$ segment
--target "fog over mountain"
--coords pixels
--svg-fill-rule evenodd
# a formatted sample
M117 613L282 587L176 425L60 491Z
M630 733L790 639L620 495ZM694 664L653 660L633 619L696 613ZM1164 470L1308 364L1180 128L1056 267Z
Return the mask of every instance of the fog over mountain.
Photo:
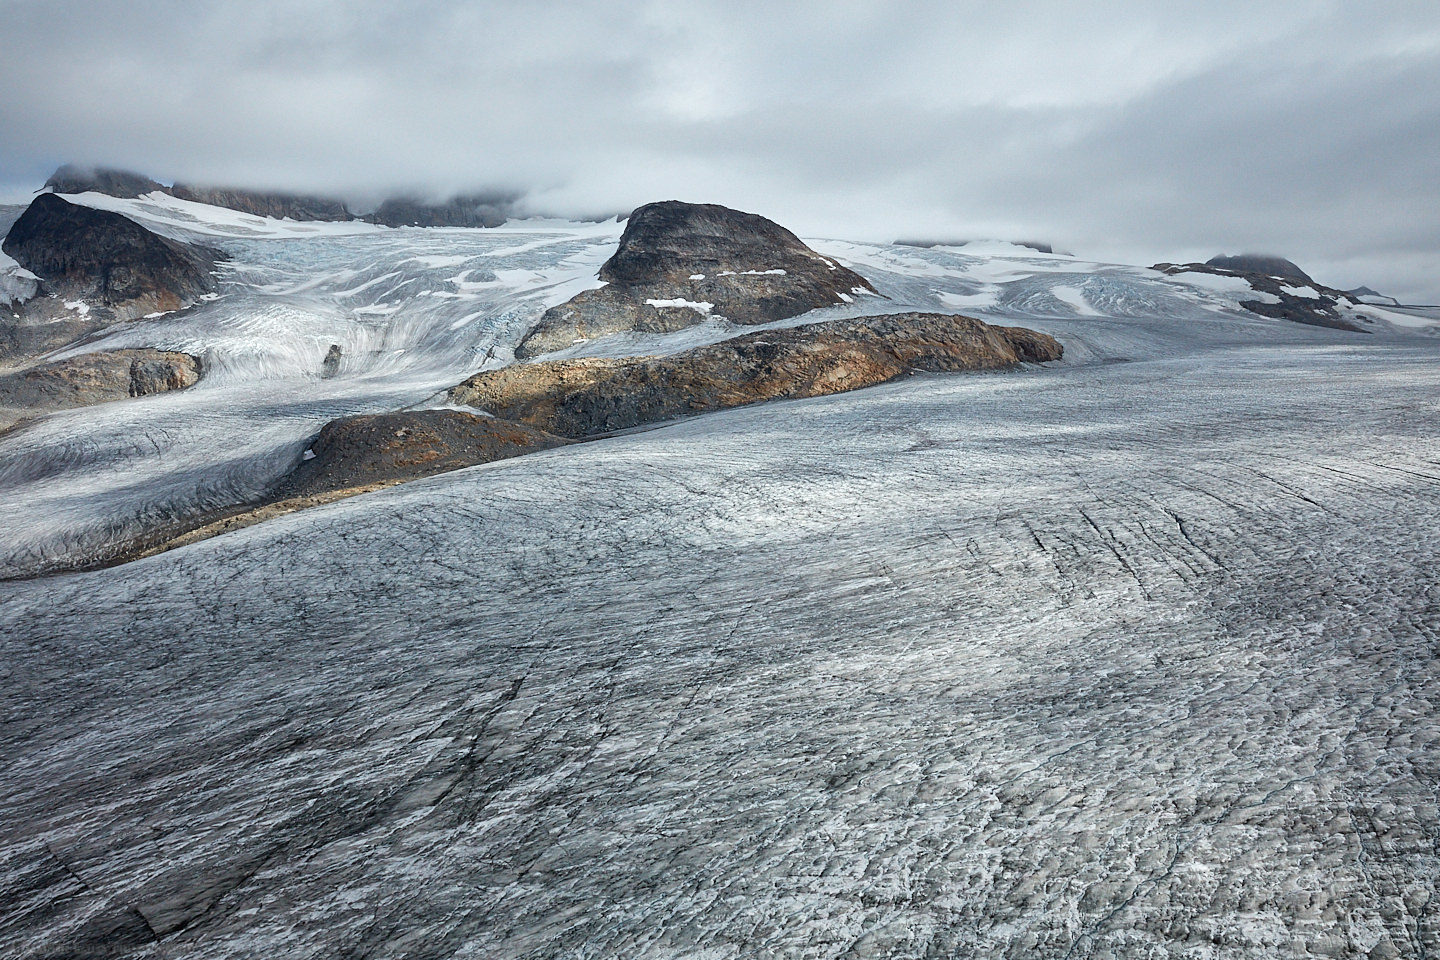
M1440 19L1433 2L980 3L946 2L531 4L464 2L154 2L141 5L72 0L0 2L0 192L22 197L62 160L130 167L165 180L335 192L361 202L405 190L439 195L480 188L525 190L531 210L594 215L670 196L758 210L806 234L880 240L914 235L1046 240L1088 256L1138 263L1203 260L1219 252L1281 253L1333 287L1367 285L1407 301L1440 302Z

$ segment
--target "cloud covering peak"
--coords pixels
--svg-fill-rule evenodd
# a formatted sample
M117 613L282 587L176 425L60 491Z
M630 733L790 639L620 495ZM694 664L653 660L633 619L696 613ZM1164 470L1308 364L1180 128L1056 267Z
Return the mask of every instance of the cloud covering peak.
M1043 239L1090 257L1136 262L1203 259L1227 249L1283 253L1332 286L1367 284L1406 299L1440 301L1440 21L1433 2L1015 2L789 2L545 3L336 0L161 0L135 5L83 0L0 0L0 186L35 188L61 160L131 167L165 180L321 191L361 199L401 191L441 194L484 187L525 190L534 209L596 214L673 196L760 211L805 234L887 239L902 235Z

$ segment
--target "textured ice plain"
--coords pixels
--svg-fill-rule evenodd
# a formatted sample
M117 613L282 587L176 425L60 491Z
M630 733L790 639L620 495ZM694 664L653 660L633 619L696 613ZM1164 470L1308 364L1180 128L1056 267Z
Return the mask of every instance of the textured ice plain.
M1440 951L1434 900L1440 880L1440 664L1439 341L1422 336L1360 336L1247 318L1132 269L1065 265L1003 280L1001 261L836 244L821 251L859 265L900 307L939 295L993 297L995 314L1061 335L1067 362L1017 374L921 377L852 394L728 411L657 429L446 475L288 517L120 568L0 586L0 956L267 957L1044 957L1428 956ZM295 377L294 396L342 390L298 414L276 401L289 430L364 391ZM242 408L214 426L215 436L255 414ZM1073 289L1101 317L1076 316Z

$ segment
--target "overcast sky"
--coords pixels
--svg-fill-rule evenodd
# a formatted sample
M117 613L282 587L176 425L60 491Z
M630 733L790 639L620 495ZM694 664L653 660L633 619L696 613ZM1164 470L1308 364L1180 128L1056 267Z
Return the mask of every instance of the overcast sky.
M1041 239L1088 257L1143 264L1249 251L1284 253L1331 285L1368 284L1411 301L1440 302L1440 1L970 2L831 0L824 2L496 2L492 0L0 0L0 193L32 191L61 160L131 167L161 179L330 191L355 198L408 187L437 192L486 186L524 188L535 210L598 213L665 198L718 202L762 213L807 236Z

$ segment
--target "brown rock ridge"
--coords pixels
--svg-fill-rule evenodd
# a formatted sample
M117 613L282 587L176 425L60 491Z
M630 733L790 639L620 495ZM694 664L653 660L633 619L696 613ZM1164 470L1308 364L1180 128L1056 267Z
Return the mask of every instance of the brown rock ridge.
M521 364L475 375L449 391L450 402L482 408L501 418L516 420L561 436L578 439L678 417L776 399L819 396L879 384L915 371L995 370L1061 358L1062 348L1053 337L1022 328L990 326L976 319L956 315L909 313L830 321L757 332L665 357L575 359Z
M326 424L312 443L306 457L273 491L273 498L308 496L384 481L409 480L530 453L567 443L564 439L523 424L452 410L422 410L343 418Z
M6 429L21 421L50 412L182 389L192 386L203 375L199 358L184 353L138 348L91 353L37 366L18 372L0 376L0 429Z
M992 326L964 316L911 313L838 320L752 333L669 357L566 360L520 364L472 377L449 392L451 401L488 408L495 417L450 410L425 410L344 418L325 425L297 465L261 501L211 513L156 530L90 562L91 566L126 562L258 523L281 515L431 475L523 455L631 427L773 399L820 396L885 382L915 371L998 370L1061 358L1063 348L1052 337L1023 328Z
M298 511L433 475L549 449L570 442L523 424L454 410L422 410L342 418L326 424L298 464L257 502L214 511L157 529L81 566L110 566L162 552Z
M763 217L715 205L669 201L644 205L631 214L615 254L602 266L598 276L607 286L583 292L546 312L516 349L516 357L525 358L568 347L577 341L628 331L662 333L683 329L711 317L723 317L736 324L755 325L790 318L817 308L842 303L862 291L875 292L866 279L813 251L788 230Z

